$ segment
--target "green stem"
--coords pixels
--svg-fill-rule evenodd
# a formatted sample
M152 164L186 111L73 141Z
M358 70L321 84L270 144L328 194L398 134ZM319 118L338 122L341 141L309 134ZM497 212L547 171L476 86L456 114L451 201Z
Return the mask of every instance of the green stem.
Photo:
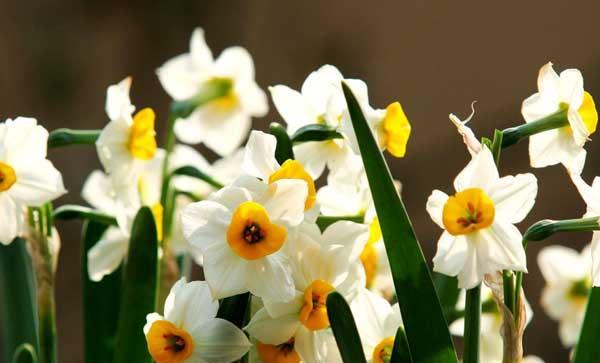
M480 327L481 305L481 284L476 287L468 290L467 289L466 296L465 315L464 320L465 324L464 329L464 342L463 363L479 363L479 337Z
M514 279L514 275L512 271L508 270L503 270L502 274L503 278L504 302L507 308L514 314L517 305L514 305L515 301Z
M508 147L517 143L521 140L535 134L554 129L560 128L568 125L567 110L559 110L559 111L538 120L503 130L504 138L502 144L502 148Z
M50 132L47 143L49 148L53 148L65 146L76 145L94 145L99 137L101 130L74 130L66 128L61 128Z

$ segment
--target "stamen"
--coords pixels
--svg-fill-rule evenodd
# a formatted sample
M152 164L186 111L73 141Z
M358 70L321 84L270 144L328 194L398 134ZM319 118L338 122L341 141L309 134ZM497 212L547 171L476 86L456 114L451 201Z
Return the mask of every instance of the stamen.
M250 244L254 244L259 242L263 240L264 236L261 229L257 224L253 223L248 226L245 227L243 231L243 236L244 240Z

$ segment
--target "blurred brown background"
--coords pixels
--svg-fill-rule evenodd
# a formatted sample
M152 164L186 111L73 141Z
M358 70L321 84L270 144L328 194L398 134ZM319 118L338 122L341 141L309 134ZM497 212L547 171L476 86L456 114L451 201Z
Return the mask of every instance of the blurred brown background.
M105 88L128 75L133 75L132 99L138 107L151 106L157 111L159 132L163 131L169 99L155 76L154 70L169 58L187 51L191 32L197 25L205 28L208 42L216 55L229 45L243 45L254 55L258 83L264 87L279 83L298 88L308 73L325 63L336 64L346 76L364 79L368 83L372 104L382 107L394 100L401 101L412 122L413 132L406 159L391 161L393 172L404 184L404 198L428 259L432 257L440 230L431 222L424 209L426 198L434 187L449 191L454 177L469 157L448 118L450 111L464 117L470 112L469 103L477 99L477 113L472 125L477 135L491 135L494 128L505 128L522 122L519 109L523 99L535 91L539 66L552 60L558 70L575 66L583 71L587 90L600 98L600 52L597 23L600 4L592 1L531 1L494 3L477 1L299 1L133 1L51 0L21 1L1 0L0 5L0 117L34 116L50 130L60 127L81 128L102 128L108 120L104 112ZM58 328L61 363L81 363L82 355L79 223L71 222L59 225L63 243L58 272ZM526 141L503 153L502 174L533 171L540 180L539 201L521 229L539 219L579 217L585 208L561 166L532 171L529 167ZM529 250L529 272L524 285L536 315L525 335L525 353L539 355L548 362L567 362L568 352L562 348L557 336L557 325L549 320L538 304L543 284L535 258L540 246L533 244ZM58 203L82 203L79 192L87 174L100 166L93 148L76 147L51 151L50 156L62 173L70 193ZM600 173L600 142L588 143L587 180ZM589 240L590 235L561 235L553 240L581 249ZM255 122L256 129L279 119L273 107L268 117Z

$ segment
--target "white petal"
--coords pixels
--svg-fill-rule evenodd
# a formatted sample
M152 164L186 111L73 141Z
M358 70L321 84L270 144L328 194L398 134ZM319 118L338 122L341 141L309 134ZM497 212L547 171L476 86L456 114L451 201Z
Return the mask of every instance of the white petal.
M501 178L493 185L489 191L489 197L493 200L495 208L495 218L500 218L512 223L519 223L524 219L534 205L538 189L537 180L533 174L528 173L514 176L506 176Z
M236 85L236 89L241 107L249 114L253 117L262 117L266 116L269 110L269 105L267 96L264 90L253 81L239 82Z
M180 214L180 218L183 229L183 234L190 243L202 249L213 243L225 242L226 232L231 219L231 215L224 206L213 201L202 201L188 205Z
M253 337L263 343L277 345L284 343L294 336L300 325L298 318L298 314L289 314L280 316L276 318L271 317L265 308L263 308L254 315L249 323L244 329Z
M529 148L531 167L544 167L561 163L572 173L581 173L586 156L586 151L581 147L577 145L573 137L563 130L550 130L531 136Z
M198 27L193 32L190 41L190 55L193 62L195 66L199 69L207 70L210 69L213 63L213 57L212 52L208 46L205 39L205 34L203 29Z
M317 142L311 141L302 143L293 147L294 154L297 160L302 163L305 169L314 180L318 179L322 174L327 163L326 152L327 151L322 142Z
M286 123L287 127L287 131L291 136L301 127L312 123L316 123L319 116L302 94L284 85L278 85L269 88L273 102L277 110Z
M364 248L365 243L368 239L369 227L363 224L347 221L337 221L326 228L323 232L322 239L326 245L338 245L347 247L347 260L353 260L357 259Z
M251 56L247 50L238 46L225 49L215 61L215 70L219 75L232 77L236 81L254 81L254 64Z
M308 188L306 182L296 179L282 179L268 185L269 189L263 200L260 201L267 211L271 219L276 221L278 220L288 223L293 226L300 224L304 218L304 209L306 198L308 194Z
M134 112L135 108L131 103L129 94L132 80L131 77L127 77L117 84L108 87L107 92L105 110L110 120L115 120L124 115L130 115Z
M569 124L571 128L573 140L578 147L583 147L586 142L590 133L582 118L577 109L572 109L570 108L568 112L568 118Z
M11 243L18 234L21 228L22 213L25 212L5 193L0 193L0 219L2 222L2 228L0 228L0 243L7 245Z
M162 65L156 72L162 86L169 95L175 100L184 100L192 97L197 94L201 85L208 73L208 69L197 67L194 60L190 54L182 54L171 59Z
M459 174L455 179L454 184L456 191L461 191L470 188L480 188L486 191L498 180L499 176L491 151L487 147L483 147L481 151L476 155L472 159L469 163Z
M337 94L341 97L341 82L343 77L339 70L335 66L329 65L324 65L316 71L312 72L303 83L301 92L308 100L317 114L321 115L326 112L328 102L333 95Z
M590 272L582 268L582 262L579 254L576 250L566 247L558 245L543 247L537 258L540 269L547 283L555 284L558 283L568 283L572 281L576 281L584 278Z
M516 227L508 222L496 219L492 225L488 228L480 230L474 234L479 263L481 263L480 268L480 273L489 273L504 269L527 272L525 252L522 243L522 235Z
M564 319L559 326L559 336L563 345L566 347L572 347L576 344L579 339L579 336L581 328L581 322L579 319L571 318L569 319Z
M151 313L146 316L146 323L143 329L145 335L147 335L153 323L160 320L165 320L160 314L156 313Z
M583 101L584 94L583 81L583 77L580 71L576 69L567 69L560 73L560 100L567 103L570 109L578 110Z
M112 190L112 184L109 176L99 170L94 170L87 178L82 189L82 198L94 208L110 214L114 212L115 208L114 192Z
M212 298L208 284L204 281L194 281L187 283L184 277L173 286L165 302L164 310L165 312L165 318L177 326L183 328L188 331L193 331L202 323L212 319L216 316L219 306L218 301Z
M388 316L394 313L388 301L364 288L357 296L351 305L356 325L360 335L364 350L367 356L371 356L374 348L382 339L386 338L385 323Z
M226 242L214 243L203 249L204 259L204 271L206 279L209 284L213 298L218 299L240 294L248 291L247 285L247 281L253 277L249 275L249 271L246 261L237 255L231 250Z
M246 138L251 127L251 117L242 109L238 107L230 112L214 111L209 107L204 107L196 111L202 113L200 122L204 122L202 140L205 145L218 154L222 156L230 155L237 150ZM227 138L222 136L227 134Z
M48 133L46 129L37 124L37 119L22 117L18 117L14 120L8 119L4 123L0 123L0 160L10 165L14 168L17 165L26 165L46 158Z
M593 234L591 245L592 265L592 280L593 286L600 287L600 232L596 231Z
M244 172L252 176L263 179L263 181L268 182L269 176L279 168L279 164L275 158L275 152L277 144L276 138L272 135L259 131L252 131L246 145L244 160L242 167Z
M456 276L461 270L465 264L467 259L469 246L465 237L463 236L454 236L449 233L444 231L438 242L437 252L433 259L434 267L434 271L442 273L449 276Z
M537 82L538 86L538 90L543 94L551 95L555 98L559 98L560 86L560 78L558 74L554 71L552 63L548 61L548 63L541 67L539 73Z
M438 190L434 190L429 197L426 205L426 209L429 214L431 218L439 227L444 228L443 219L443 209L449 197L448 195Z
M600 215L600 194L592 187L587 184L578 173L570 173L571 180L575 185L577 189L587 206L587 214Z
M250 292L264 300L281 301L290 301L294 296L295 291L288 259L281 253L275 253L259 260L249 261L247 265L248 269L247 273L252 276L248 281L248 288Z
M221 319L211 319L197 326L194 330L190 331L194 344L194 349L191 359L197 359L202 362L215 363L228 362L232 362L237 360L247 353L251 346L245 334L231 322Z
M128 237L122 233L120 229L116 227L109 227L100 240L88 251L87 257L88 259L87 264L88 274L91 281L101 281L103 277L115 271L120 265L127 254L129 243Z
M303 327L301 327L298 331L295 337L295 349L301 359L302 363L318 363L322 362L322 355L320 351L320 345L316 338L316 332L311 331Z
M45 159L38 162L27 165L14 165L17 181L9 190L10 194L17 202L31 206L38 206L55 199L66 193L63 182L61 173L54 167L50 161Z
M523 101L521 111L524 119L527 123L539 120L560 110L560 104L558 98L558 92L547 94L537 93L532 95Z

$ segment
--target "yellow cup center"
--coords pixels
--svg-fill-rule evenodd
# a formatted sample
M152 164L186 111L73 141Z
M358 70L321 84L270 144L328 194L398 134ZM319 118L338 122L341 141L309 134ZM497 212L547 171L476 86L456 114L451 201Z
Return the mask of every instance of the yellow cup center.
M382 124L383 134L383 144L389 153L396 157L403 157L406 152L406 148L411 131L411 126L399 102L395 102L388 105Z
M389 363L391 358L392 353L394 344L394 337L387 337L382 340L373 350L372 359L373 363Z
M239 104L239 100L237 96L234 91L233 85L233 81L231 78L221 77L214 77L207 81L206 84L208 86L218 84L229 85L228 89L229 91L223 95L210 101L209 105L214 107L221 111L229 111L234 108Z
M484 191L478 188L471 188L457 193L453 196L449 197L443 209L443 223L447 231L453 235L462 235L471 233L480 229L488 227L493 223L495 214L495 207L493 201L486 195Z
M230 248L237 254L244 259L253 260L261 258L277 252L282 246L286 239L287 231L285 228L271 222L267 212L263 206L255 202L247 201L239 205L233 214L230 224L227 231L227 238Z
M155 203L151 208L152 213L154 217L156 228L158 241L162 241L163 239L163 207L161 203Z
M164 320L160 320L153 323L146 336L147 344L149 352L156 363L178 363L183 362L192 355L194 347L193 341L191 335L183 329L177 327L169 321Z
M156 152L157 146L154 127L155 119L155 112L150 108L146 108L141 110L134 116L127 145L127 148L132 156L137 159L146 160L151 160L154 156Z
M305 301L300 313L299 319L305 327L311 330L320 330L329 327L330 323L327 314L327 308L326 303L328 294L334 290L333 286L323 280L315 280L304 290L304 299Z
M292 338L285 343L278 345L274 345L264 344L260 342L257 342L257 346L258 354L261 359L264 363L300 363L300 358L294 348L296 339Z
M11 188L15 183L17 179L16 174L14 170L10 165L0 162L0 192L3 192Z
M598 115L593 98L588 92L584 92L584 97L583 102L578 111L579 114L582 118L584 123L590 134L593 134L596 130L597 125L598 121Z
M369 288L372 286L375 280L378 266L378 253L375 244L382 239L381 231L379 221L376 216L369 226L370 233L369 234L369 238L360 256L360 259L366 274L366 287Z
M314 181L310 175L306 171L301 163L295 160L286 160L280 168L270 175L269 179L269 183L272 183L278 180L285 179L297 179L305 181L308 187L308 195L305 202L305 210L311 209L314 205L316 201L316 190Z

